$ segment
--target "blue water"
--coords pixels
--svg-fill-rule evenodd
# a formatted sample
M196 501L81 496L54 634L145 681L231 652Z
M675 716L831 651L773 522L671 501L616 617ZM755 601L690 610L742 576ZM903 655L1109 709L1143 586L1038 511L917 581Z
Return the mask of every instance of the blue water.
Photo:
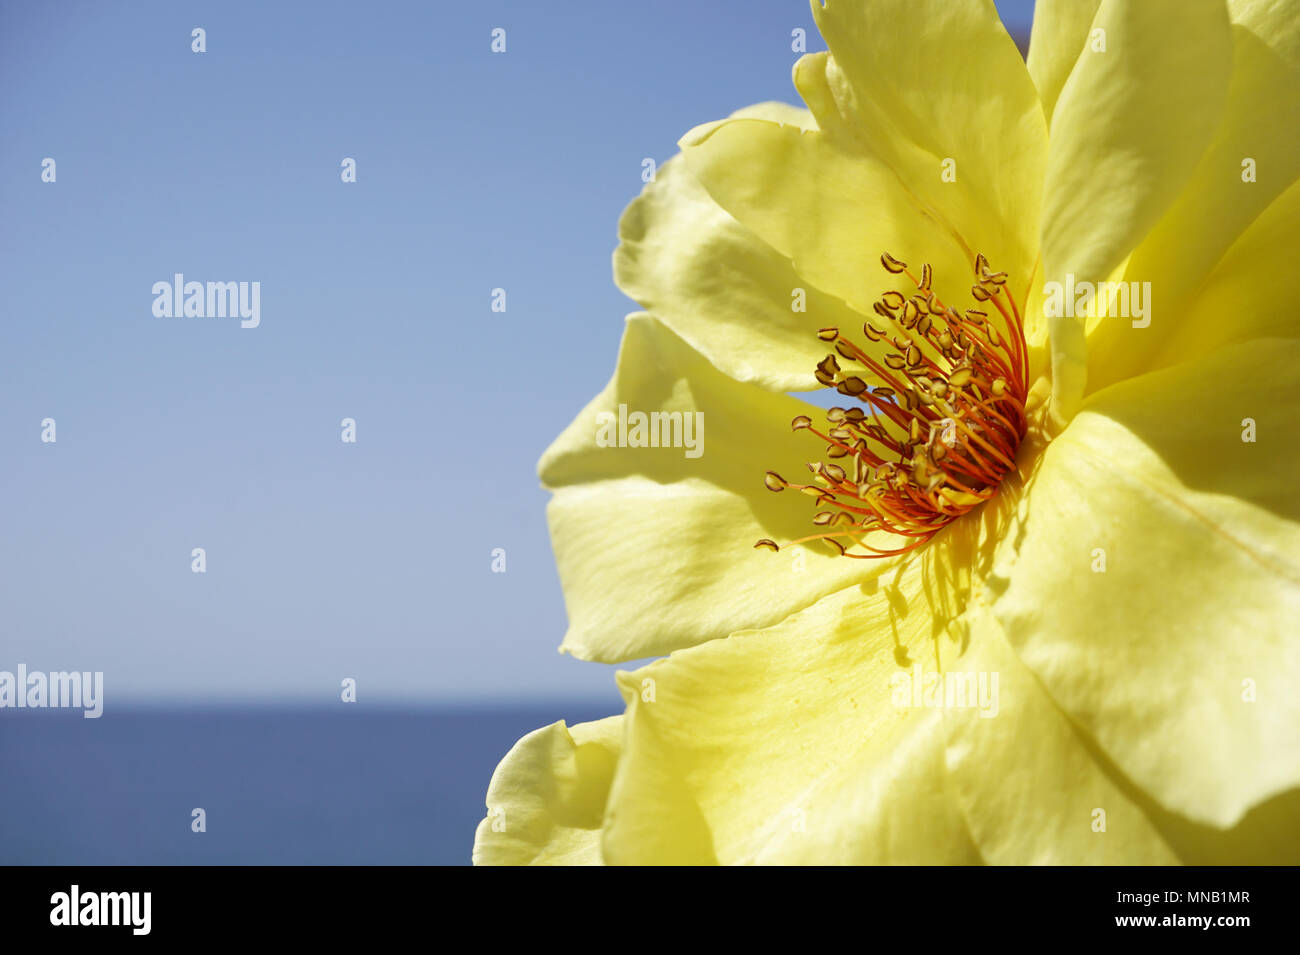
M0 710L0 864L467 864L492 768L520 735L561 718L571 723L608 716L613 709L590 704L509 709L379 710L340 705L329 709L107 709L97 721L70 710ZM207 832L191 832L191 810L206 809Z

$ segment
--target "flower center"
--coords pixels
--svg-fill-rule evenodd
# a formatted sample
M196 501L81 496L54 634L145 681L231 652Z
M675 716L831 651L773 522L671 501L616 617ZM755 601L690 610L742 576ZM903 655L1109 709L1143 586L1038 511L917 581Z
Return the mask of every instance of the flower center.
M1016 452L1026 432L1028 357L1020 311L1007 286L1006 272L990 272L984 255L977 255L971 296L979 303L992 303L996 316L972 307L960 313L933 293L931 265L923 264L920 278L886 252L880 260L887 273L905 274L917 291L909 297L899 291L888 291L873 305L879 323L865 322L862 332L869 341L887 343L870 355L835 328L822 328L817 336L836 347L815 369L818 382L860 402L855 407L829 409L825 430L818 430L807 415L793 418L792 429L809 431L827 445L827 462L811 462L812 484L790 484L776 472L768 471L764 483L772 492L793 488L812 496L820 507L812 523L825 530L790 543L823 540L841 555L865 559L903 554L925 544L946 525L995 495L1001 479L1015 467ZM778 551L777 543L764 538L754 547ZM859 366L845 371L840 360Z

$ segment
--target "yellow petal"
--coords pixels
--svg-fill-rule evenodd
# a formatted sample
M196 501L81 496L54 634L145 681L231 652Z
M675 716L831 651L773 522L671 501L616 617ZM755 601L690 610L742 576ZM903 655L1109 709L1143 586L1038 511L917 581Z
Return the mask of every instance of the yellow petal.
M1218 127L1225 103L1232 58L1232 43L1223 0L1146 0L1136 3L1103 0L1093 26L1105 30L1105 53L1086 48L1063 87L1054 111L1044 191L1042 250L1046 281L1064 283L1071 274L1079 281L1105 281L1177 197ZM1067 422L1077 409L1085 388L1086 359L1082 322L1075 317L1050 317L1053 361L1053 412L1058 423ZM1169 23L1178 23L1178 42L1169 42Z
M1039 0L1035 5L1030 43L1026 64L1037 89L1044 113L1049 123L1062 87L1089 39L1093 19L1101 0Z
M1009 271L1017 289L1029 285L1036 258L1042 180L1047 146L1046 127L1038 96L1020 53L1005 30L992 1L919 3L914 0L828 0L812 5L815 20L829 48L832 66L796 71L796 83L821 125L847 150L850 135L856 137L856 152L899 184L922 216L935 218L946 230L962 237L969 248L988 256L995 269ZM946 181L941 174L945 160L952 160L956 181ZM889 249L904 258L918 253ZM969 270L974 254L965 258Z
M893 277L879 266L880 253L888 251L919 269L921 260L931 262L936 273L936 289L946 296L950 282L959 290L969 286L974 254L968 256L952 235L922 215L886 168L879 163L836 147L823 133L755 119L738 119L709 124L691 131L681 142L685 165L716 202L766 244L791 261L802 280L841 299L865 316Z
M1300 783L1300 646L1293 631L1300 614L1300 469L1293 441L1300 430L1300 342L1274 339L1241 344L1206 358L1121 383L1093 396L1065 432L1050 445L1022 503L1022 526L1008 534L992 578L995 613L1016 651L1072 720L1094 739L1122 773L1165 808L1201 825L1234 826L1251 807Z
M1136 797L1183 863L1189 865L1300 865L1300 790L1293 789L1256 806L1231 828L1222 829L1196 824L1163 809L1139 793Z
M1237 1L1228 7L1233 21L1233 67L1223 124L1178 199L1142 243L1126 266L1125 281L1149 283L1154 303L1149 324L1100 320L1089 336L1088 388L1091 392L1132 375L1207 352L1227 342L1268 334L1294 334L1300 327L1287 275L1300 251L1297 182L1300 171L1300 3L1293 1L1267 4Z
M544 484L556 491L547 512L570 624L562 649L584 659L612 662L656 656L747 627L768 626L837 589L880 572L879 562L838 559L822 546L800 545L777 553L753 548L758 540L790 541L812 534L813 500L792 490L774 494L764 487L764 474L772 469L793 483L809 481L806 462L821 458L825 447L807 431L791 432L792 417L817 412L808 404L728 377L652 316L630 317L613 380L548 449L539 467ZM633 414L678 413L681 425L692 424L690 447L684 428L667 436L681 438L680 447L624 447L600 445L618 439L620 405L632 437ZM598 414L610 414L611 429L603 437L598 426Z
M626 748L611 792L604 843L605 858L613 864L880 863L969 863L979 861L945 780L943 718L938 710L894 705L891 678L901 671L894 652L894 638L928 658L936 646L951 647L945 636L936 633L921 560L871 591L856 587L831 596L780 625L704 644L618 678L628 703Z
M1300 180L1269 206L1249 227L1208 276L1178 322L1177 334L1163 336L1160 350L1150 355L1149 364L1158 367L1204 355L1228 345L1262 337L1300 337L1300 313L1296 307L1296 284L1290 275L1300 254Z
M567 728L563 720L537 730L518 741L495 770L487 794L488 814L477 829L472 857L475 865L515 865L538 864L574 865L601 864L600 848L601 826L612 776L622 747L623 719L620 715Z
M739 109L730 115L734 118L753 118L792 125L804 129L816 129L816 120L808 109L777 101L767 101Z
M970 631L970 649L952 665L951 673L969 674L992 690L983 699L995 704L944 710L948 734L947 767L974 842L990 864L1117 865L1161 865L1180 861L1162 833L1133 798L1128 781L1114 778L1013 652L996 622L984 608L972 608L962 620Z
M828 326L861 329L862 317L797 274L789 260L766 244L719 207L696 181L678 157L659 168L656 178L626 210L619 224L620 244L614 255L614 277L620 288L725 372L740 381L750 381L783 392L817 388L811 369L826 355L826 345L817 339L816 330Z

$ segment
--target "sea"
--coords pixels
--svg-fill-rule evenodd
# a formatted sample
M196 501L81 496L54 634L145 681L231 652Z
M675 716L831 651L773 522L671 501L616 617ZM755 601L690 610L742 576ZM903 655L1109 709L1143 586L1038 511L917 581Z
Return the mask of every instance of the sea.
M514 742L529 731L564 718L569 724L611 715L611 706L589 703L572 705L472 706L449 708L274 707L113 707L97 719L84 719L80 710L0 709L0 865L468 865L492 770ZM202 809L205 832L194 832L195 809Z

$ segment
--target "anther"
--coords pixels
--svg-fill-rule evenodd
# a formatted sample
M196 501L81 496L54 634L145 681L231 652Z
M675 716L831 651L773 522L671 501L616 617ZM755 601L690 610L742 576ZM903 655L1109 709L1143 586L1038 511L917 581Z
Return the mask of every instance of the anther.
M834 328L819 329L819 340L835 343L836 354L827 355L815 368L817 383L861 402L860 406L829 409L824 433L804 414L791 420L792 431L808 430L826 445L825 457L842 463L810 462L812 484L790 485L776 471L765 474L764 485L773 492L792 487L815 498L820 507L812 522L821 531L793 543L822 540L836 553L862 559L902 554L923 545L948 524L995 494L1000 482L1014 466L1016 452L1026 432L1027 354L1019 308L1008 290L1008 274L990 271L985 256L976 255L971 297L996 307L991 313L972 308L962 312L941 300L932 286L936 275L926 262L918 279L902 261L885 252L879 260L888 274L905 275L916 289L910 298L898 289L885 290L873 307L885 328L864 322L863 333L870 344L884 343L885 351L866 352ZM778 552L779 545L765 538L754 547ZM840 359L863 370L857 374L841 370Z

